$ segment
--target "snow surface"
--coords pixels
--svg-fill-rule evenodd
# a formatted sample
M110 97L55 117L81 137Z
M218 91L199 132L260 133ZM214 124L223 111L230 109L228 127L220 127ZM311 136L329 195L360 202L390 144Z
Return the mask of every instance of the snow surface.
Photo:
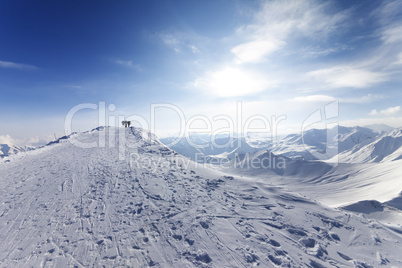
M361 213L368 217L372 219L376 219L382 222L386 222L390 224L390 228L394 228L395 230L399 232L401 231L400 226L395 228L395 223L402 223L402 211L394 207L387 204L389 202L383 203L379 202L375 200L364 200L342 207L342 209L353 212L357 213ZM397 205L399 206L402 204L398 201Z
M99 128L89 132L74 134L37 150L7 157L9 161L0 163L0 238L0 266L5 267L96 267L100 266L161 267L251 267L257 265L261 267L369 267L388 266L401 267L400 248L402 238L398 228L390 228L374 220L321 205L308 198L274 185L269 176L264 180L259 177L240 175L230 176L218 170L202 166L184 158L160 143L153 135L137 128ZM72 144L77 140L84 143L97 142L98 146L91 148L81 148ZM272 178L280 176L273 172Z

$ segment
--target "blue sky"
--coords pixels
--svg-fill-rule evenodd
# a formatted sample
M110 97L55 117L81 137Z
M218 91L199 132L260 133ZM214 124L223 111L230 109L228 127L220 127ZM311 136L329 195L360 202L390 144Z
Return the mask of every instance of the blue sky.
M108 116L123 116L137 119L141 117L150 124L150 104L168 103L179 109L188 120L198 114L212 120L213 129L219 127L212 119L221 114L236 120L236 107L241 101L244 120L254 115L268 117L285 115L287 119L281 121L279 129L283 132L298 132L309 115L333 101L339 101L339 113L337 120L346 125L363 125L375 123L385 123L395 127L402 126L401 100L402 42L402 3L398 1L252 1L215 0L211 1L11 1L0 1L0 123L0 142L34 144L65 133L65 117L74 106L84 103L114 105L116 109L108 112ZM179 124L177 111L167 108L159 108L156 113L156 133L163 136L175 133ZM86 130L97 126L97 112L87 109L78 112L74 118L72 130Z

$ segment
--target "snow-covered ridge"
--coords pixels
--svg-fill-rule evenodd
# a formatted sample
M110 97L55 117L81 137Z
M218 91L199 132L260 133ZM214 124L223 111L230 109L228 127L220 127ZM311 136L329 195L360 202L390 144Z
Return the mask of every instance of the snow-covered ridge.
M366 145L353 148L352 150L346 151L339 155L339 161L345 163L360 163L381 162L392 161L397 160L402 158L402 128L397 128L376 138L374 141Z
M94 141L102 139L106 139L106 135L107 136L115 137L116 135L120 138L118 135L123 135L124 139L132 135L139 141L141 140L145 141L161 143L160 142L157 137L152 133L144 129L140 128L131 127L125 128L119 128L107 126L101 126L81 133L75 132L68 135L63 136L54 141L49 142L46 146L63 142L70 139L78 139L85 137L88 142L88 137ZM103 137L99 136L99 133L103 134Z
M19 153L33 150L36 148L32 146L21 146L4 144L0 144L0 158Z
M253 177L230 175L198 165L177 154L154 139L145 131L133 128L119 129L102 128L84 133L78 133L31 153L0 165L0 261L1 267L71 267L123 266L136 267L275 267L376 267L380 265L402 266L399 254L402 238L392 230L374 221L323 206L306 197L271 184L269 175L264 182ZM74 139L83 143L98 142L99 146L84 148L72 144ZM120 160L122 140L124 143L124 159Z
M311 129L302 134L295 134L289 135L283 139L277 144L273 144L272 147L268 147L275 153L280 154L294 158L298 158L308 160L317 160L309 151L325 152L329 149L328 144L334 144L338 153L353 149L357 146L362 146L373 141L379 134L370 129L361 127L349 127L337 126L331 129Z

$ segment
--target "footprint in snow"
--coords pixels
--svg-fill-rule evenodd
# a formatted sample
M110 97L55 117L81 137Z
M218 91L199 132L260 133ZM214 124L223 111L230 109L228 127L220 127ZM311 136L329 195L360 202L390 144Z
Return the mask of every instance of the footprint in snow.
M282 245L280 243L275 240L271 239L267 242L270 244L275 247L279 247Z
M174 234L171 236L176 240L180 240L178 241L182 240L183 236L182 238L182 235Z
M200 225L205 229L208 229L209 227L208 223L204 222L205 221L200 221Z

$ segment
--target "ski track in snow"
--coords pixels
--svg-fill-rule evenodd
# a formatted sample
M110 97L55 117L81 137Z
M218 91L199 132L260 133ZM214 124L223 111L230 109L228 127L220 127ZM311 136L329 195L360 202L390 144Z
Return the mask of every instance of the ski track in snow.
M79 148L71 144L68 139L38 150L10 157L10 162L0 164L0 266L5 267L116 267L251 267L257 265L264 267L375 267L382 265L402 266L400 255L402 236L375 221L322 206L311 200L266 182L256 181L246 177L229 176L218 171L194 166L187 167L179 162L184 159L155 140L148 141L143 139L141 130L130 128L125 130L125 136L130 146L125 147L125 160L119 160L117 133L115 147L108 146L113 142L106 139L106 148ZM115 131L111 128L101 129L75 135L83 142L96 141L101 132ZM138 154L140 158L151 161L152 165L130 166L130 153Z

